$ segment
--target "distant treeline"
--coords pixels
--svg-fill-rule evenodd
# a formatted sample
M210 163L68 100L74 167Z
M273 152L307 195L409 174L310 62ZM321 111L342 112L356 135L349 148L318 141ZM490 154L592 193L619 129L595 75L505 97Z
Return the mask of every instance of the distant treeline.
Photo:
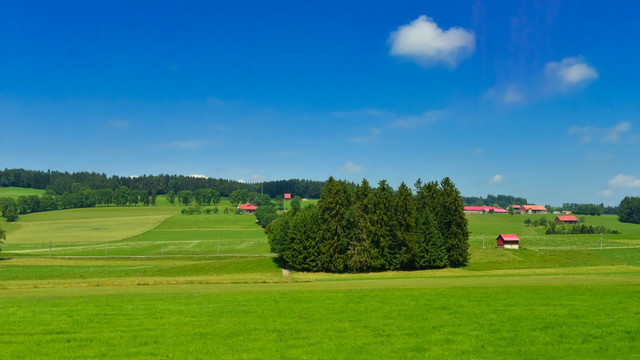
M478 197L463 197L465 205L470 206L495 206L501 208L507 209L509 205L521 205L528 204L526 198L518 197L507 195L493 195L489 194L486 198Z
M449 178L424 184L419 181L415 184L416 194L403 182L395 192L385 180L380 181L377 188L371 188L366 179L359 185L354 186L346 182L329 178L324 187L317 207L313 205L284 213L266 227L272 252L277 253L284 266L300 271L357 272L392 270L406 270L464 266L469 258L467 221L464 214L464 204L458 190Z
M603 214L618 214L618 206L613 207L609 206L605 207L602 203L598 205L594 204L584 204L568 203L564 203L560 209L557 210L564 211L569 211L573 214L582 215L592 215L599 216Z
M179 175L145 175L137 177L109 176L93 172L77 172L73 173L54 171L44 171L17 169L5 169L0 172L0 187L12 186L45 190L51 195L73 194L88 190L110 189L115 192L120 186L124 186L131 190L142 190L159 194L168 194L170 190L176 193L185 190L194 191L202 189L209 189L219 192L221 196L227 197L235 190L246 190L253 192L269 194L272 198L287 193L307 198L319 198L322 190L323 181L292 179L288 180L268 181L261 183L244 183L233 180L195 177Z

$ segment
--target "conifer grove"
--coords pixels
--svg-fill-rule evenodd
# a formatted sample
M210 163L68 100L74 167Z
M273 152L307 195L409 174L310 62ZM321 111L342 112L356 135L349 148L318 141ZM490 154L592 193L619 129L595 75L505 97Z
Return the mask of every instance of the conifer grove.
M395 190L384 180L380 181L377 188L372 188L365 179L358 186L331 177L325 183L317 206L312 205L287 212L267 226L266 230L272 252L277 253L283 267L299 271L356 272L423 269L464 266L469 259L467 221L464 215L464 204L459 192L452 181L448 178L423 184L419 179L415 184L415 194L404 182Z

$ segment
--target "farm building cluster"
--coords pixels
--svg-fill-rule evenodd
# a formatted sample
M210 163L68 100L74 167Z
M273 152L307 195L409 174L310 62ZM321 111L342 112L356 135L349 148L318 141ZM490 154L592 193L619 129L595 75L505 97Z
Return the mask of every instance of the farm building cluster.
M515 213L538 214L543 214L547 213L546 207L539 205L509 205ZM464 212L469 214L476 213L506 213L510 212L506 209L503 209L491 206L464 206Z

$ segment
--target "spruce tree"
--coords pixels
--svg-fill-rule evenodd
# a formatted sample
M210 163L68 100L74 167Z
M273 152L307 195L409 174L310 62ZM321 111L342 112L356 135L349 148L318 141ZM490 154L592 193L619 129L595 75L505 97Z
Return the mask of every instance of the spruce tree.
M446 250L444 240L436 219L438 210L440 210L441 191L436 182L431 182L424 184L419 180L416 183L417 193L415 197L416 217L416 227L415 236L416 246L415 267L419 269L438 268L446 267L448 263Z
M349 241L348 234L349 230L348 215L351 205L351 197L349 185L343 181L337 181L331 176L323 187L320 201L318 202L320 226L319 232L321 248L323 255L323 261L322 266L324 270L331 272L342 272L346 270L346 255Z
M392 217L394 204L393 201L393 190L385 180L381 180L371 196L370 207L371 241L373 253L372 259L374 268L378 270L386 270L390 268L391 257L390 248L393 234Z
M442 206L439 221L440 230L443 235L445 241L449 266L454 267L460 267L465 265L469 258L469 245L468 241L469 233L467 226L467 220L464 214L464 204L459 191L448 177L442 180L440 185L442 192Z
M349 225L352 230L349 236L349 247L347 253L347 270L354 272L365 272L373 269L373 252L371 244L371 225L369 220L370 212L370 198L372 194L372 190L367 180L363 179L361 184L357 186L353 193L353 205L349 214Z
M399 269L409 269L413 268L416 249L415 238L415 209L412 192L403 181L397 190L394 197L393 218L392 222L393 234L390 244L390 269L394 270Z
M291 269L305 271L317 272L322 270L322 254L318 238L319 221L318 214L318 207L314 205L300 209L296 212L291 221L290 230L288 234L289 239L288 244L288 249L286 253L286 260Z

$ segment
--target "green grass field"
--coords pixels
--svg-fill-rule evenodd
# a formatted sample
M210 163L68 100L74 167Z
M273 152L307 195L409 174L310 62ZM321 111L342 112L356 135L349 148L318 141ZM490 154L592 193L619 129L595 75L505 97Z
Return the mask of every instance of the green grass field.
M565 359L640 358L640 311L636 303L640 296L640 225L620 224L615 216L587 217L586 224L603 225L622 232L618 235L605 235L601 251L599 235L544 235L542 228L524 227L525 215L469 215L471 258L467 268L408 272L391 272L360 274L292 273L286 278L271 257L259 255L268 252L266 237L251 215L181 215L181 206L138 207L78 209L26 215L15 224L0 223L8 232L0 263L0 359L37 359L172 358L183 359L312 358ZM520 250L496 249L495 242L498 233L517 232L523 244ZM66 258L48 257L48 238L58 240L52 255L130 255L126 257ZM173 257L163 255L215 255Z
M24 196L33 195L41 196L45 194L45 190L34 189L15 187L0 187L0 198L5 197L10 197L16 199L20 196Z

